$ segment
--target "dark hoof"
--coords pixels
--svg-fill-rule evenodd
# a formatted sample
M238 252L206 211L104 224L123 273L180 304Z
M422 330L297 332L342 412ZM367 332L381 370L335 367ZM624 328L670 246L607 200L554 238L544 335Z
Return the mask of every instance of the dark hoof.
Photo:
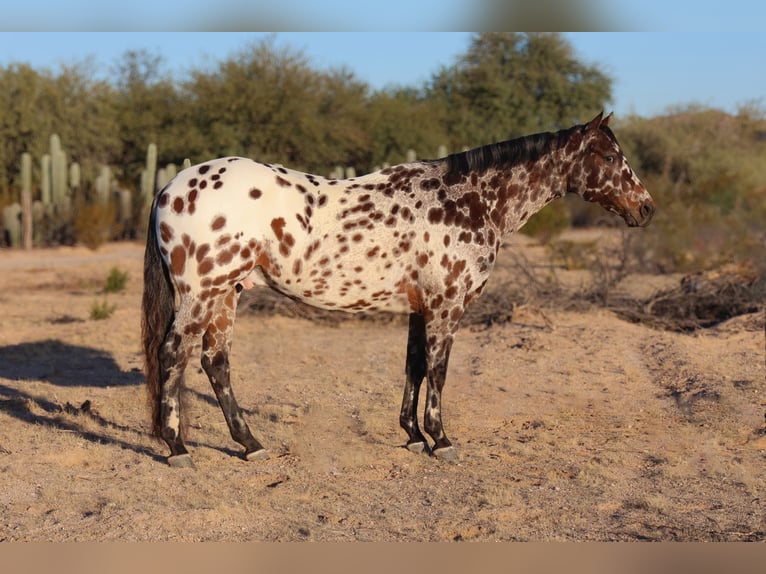
M433 451L434 456L439 460L451 463L456 463L460 460L456 449L452 446L447 447L439 448Z
M185 454L177 455L173 456L169 456L167 460L170 467L175 468L190 468L194 469L196 467L189 453Z
M260 449L260 450L249 452L244 454L244 458L248 461L265 460L269 458L269 452L265 449Z

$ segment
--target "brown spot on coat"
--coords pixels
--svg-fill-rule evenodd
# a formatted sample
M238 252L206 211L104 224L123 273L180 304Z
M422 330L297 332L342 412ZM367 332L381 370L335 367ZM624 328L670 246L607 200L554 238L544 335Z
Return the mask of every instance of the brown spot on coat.
M196 251L196 258L199 264L202 260L207 254L210 250L210 245L206 243L201 245L200 245L198 249Z
M222 250L217 254L216 259L216 263L219 265L225 265L232 261L233 255L230 251L226 250Z
M198 266L197 271L199 275L204 275L208 274L212 270L214 266L214 260L210 257L205 257L199 262Z
M281 241L283 237L284 233L284 229L286 222L284 218L280 217L272 220L271 227L277 239L277 240Z
M226 219L223 215L219 215L212 221L211 226L212 231L216 231L224 227L226 223Z
M161 239L165 244L171 241L174 235L173 230L171 226L164 222L160 222L159 227L160 235Z
M170 269L173 275L178 276L182 275L184 273L186 260L186 250L182 245L177 245L172 250L170 254Z

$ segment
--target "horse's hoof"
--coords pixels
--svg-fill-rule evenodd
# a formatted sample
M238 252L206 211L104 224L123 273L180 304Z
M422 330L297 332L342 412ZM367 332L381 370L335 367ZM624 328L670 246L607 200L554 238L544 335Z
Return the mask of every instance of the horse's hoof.
M244 458L248 461L265 460L269 458L269 452L265 449L261 449L259 450L245 453Z
M442 461L453 463L459 462L459 458L457 450L452 446L442 448L434 449L433 453L436 458Z
M196 467L189 453L171 456L168 457L167 461L170 467L177 468L190 468L194 469Z
M426 449L425 443L421 441L422 442L415 442L406 444L406 447L410 452L418 454L423 453Z

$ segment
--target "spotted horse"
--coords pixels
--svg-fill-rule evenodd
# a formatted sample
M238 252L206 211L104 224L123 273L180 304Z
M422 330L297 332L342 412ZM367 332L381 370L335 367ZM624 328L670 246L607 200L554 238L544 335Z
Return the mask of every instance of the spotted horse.
M467 304L482 293L504 238L521 227L537 210L570 192L621 216L629 226L646 226L655 212L652 198L629 165L606 119L600 114L586 124L497 143L434 160L406 163L347 180L329 179L239 157L216 159L183 170L155 197L150 219L145 255L142 329L147 384L153 409L153 432L168 444L170 466L194 466L184 442L181 395L184 371L194 344L202 338L201 362L221 407L233 439L244 447L244 459L268 458L267 451L251 433L230 386L230 354L236 307L241 290L261 284L292 298L320 308L355 312L381 310L409 313L404 393L399 422L408 435L406 447L413 452L425 451L448 461L458 457L442 425L442 395L451 347ZM431 447L418 425L418 393L423 379L427 381L423 430L434 440Z

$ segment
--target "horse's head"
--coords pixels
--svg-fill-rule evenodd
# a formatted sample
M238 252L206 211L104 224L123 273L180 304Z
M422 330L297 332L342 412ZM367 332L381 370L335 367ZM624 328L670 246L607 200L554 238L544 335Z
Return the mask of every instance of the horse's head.
M588 123L575 129L571 142L572 152L567 191L575 193L588 201L597 203L605 209L621 216L629 226L645 226L650 222L655 209L653 200L643 184L629 165L614 135L608 125L611 114L604 119L601 113Z

